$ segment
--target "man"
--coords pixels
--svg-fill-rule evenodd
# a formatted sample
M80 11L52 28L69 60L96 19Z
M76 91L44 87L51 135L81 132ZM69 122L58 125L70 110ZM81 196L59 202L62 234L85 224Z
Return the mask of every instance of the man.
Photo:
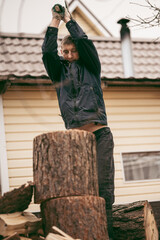
M48 74L55 85L62 117L67 129L79 129L89 131L94 133L96 138L98 173L99 195L106 200L106 206L108 229L110 239L112 239L112 205L114 201L114 171L113 148L113 138L110 129L107 125L107 121L101 85L101 77L100 79L101 66L97 52L93 43L74 20L71 19L66 9L64 15L56 12L52 8L52 13L53 17L50 25L47 30L42 48L43 54L43 61ZM61 19L65 22L70 35L65 37L62 41L61 46L61 51L62 57L58 56L57 45L57 39L58 29Z

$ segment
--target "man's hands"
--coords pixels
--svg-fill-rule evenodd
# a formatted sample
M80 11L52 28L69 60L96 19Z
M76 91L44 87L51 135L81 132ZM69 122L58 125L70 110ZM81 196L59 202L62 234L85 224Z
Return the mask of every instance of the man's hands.
M58 20L62 20L64 18L65 12L65 8L59 4L57 4L53 6L52 10L52 14L53 18L57 19Z
M69 13L66 8L65 8L59 4L56 4L52 9L52 22L51 25L55 25L56 24L52 24L53 22L57 22L56 26L58 24L59 26L58 22L59 22L59 24L62 19L66 24L69 20L70 22L71 17Z

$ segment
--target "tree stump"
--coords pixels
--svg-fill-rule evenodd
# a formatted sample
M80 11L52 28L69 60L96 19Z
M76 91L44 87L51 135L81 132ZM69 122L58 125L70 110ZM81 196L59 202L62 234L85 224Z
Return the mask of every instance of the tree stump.
M114 235L114 239L123 240L152 240L150 239L158 240L159 238L158 231L153 213L151 206L148 202L149 201L139 201L133 203L122 205L117 205L113 207L113 223Z
M93 134L89 132L85 131L73 130L68 130L66 131L57 131L40 135L34 138L33 149L33 171L35 187L35 203L41 203L41 202L51 198L70 196L95 195L98 196L98 180L97 175L96 152L96 147L95 138Z
M53 199L41 203L42 222L43 222L45 233L46 235L53 230L51 230L52 226L56 226L69 235L73 238L77 238L85 240L94 240L92 239L101 240L108 240L107 223L105 211L105 200L102 198L94 196L77 196L75 197L68 197Z

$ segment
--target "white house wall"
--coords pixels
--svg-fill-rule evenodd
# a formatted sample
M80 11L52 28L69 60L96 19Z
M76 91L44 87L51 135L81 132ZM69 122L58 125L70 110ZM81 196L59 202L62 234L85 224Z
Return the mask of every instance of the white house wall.
M1 96L0 94L0 195L2 195L9 190L9 186L8 171L7 157L6 144L5 132L4 121L3 104L2 94Z
M111 87L103 89L109 125L113 133L115 145L114 155L115 161L115 191L116 199L115 203L120 203L129 202L146 199L150 201L160 201L160 181L139 182L131 183L125 183L123 177L123 173L121 157L121 152L135 151L160 150L160 93L158 88L127 88L121 87L119 88ZM7 152L10 190L19 186L30 180L33 180L32 161L33 138L36 136L45 132L57 130L65 130L60 114L55 90L51 87L45 87L41 88L37 87L11 87L3 96L4 115L6 140L7 144Z
M114 136L115 146L115 165L116 169L115 176L115 185L116 203L120 203L129 202L146 199L150 201L160 201L160 181L144 181L132 183L128 183L124 182L121 155L122 152L150 151L156 150L160 150L160 94L159 89L153 88L110 88L104 92L104 96L107 109L108 120Z

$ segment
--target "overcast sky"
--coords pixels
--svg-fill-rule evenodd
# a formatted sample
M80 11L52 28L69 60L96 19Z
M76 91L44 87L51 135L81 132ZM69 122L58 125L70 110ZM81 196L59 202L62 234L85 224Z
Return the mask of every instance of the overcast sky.
M34 34L41 33L47 26L51 20L51 9L54 4L57 3L64 5L64 1L62 0L13 0L0 0L0 32L15 32L36 33ZM141 17L147 17L153 14L149 8L143 7L139 5L146 5L145 0L80 0L87 6L115 37L119 37L120 25L116 23L120 18L125 17L135 18L137 15ZM160 27L143 29L139 27L131 27L131 33L132 37L137 38L149 38L154 39L160 37ZM157 5L160 4L160 0L149 0Z

